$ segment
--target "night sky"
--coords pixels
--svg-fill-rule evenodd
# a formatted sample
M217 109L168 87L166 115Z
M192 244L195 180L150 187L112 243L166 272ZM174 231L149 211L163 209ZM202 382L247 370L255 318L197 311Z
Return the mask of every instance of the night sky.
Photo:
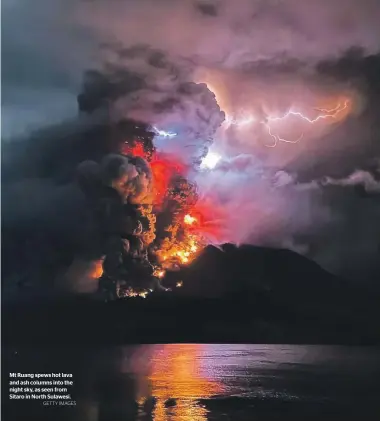
M213 1L173 0L35 0L32 7L27 0L2 0L2 140L8 144L2 163L12 166L12 142L25 142L34 130L51 127L40 135L52 142L66 130L76 131L82 122L91 126L96 118L79 115L77 97L82 92L85 72L96 69L115 89L106 111L113 122L125 117L138 120L177 135L172 137L156 136L158 150L172 153L193 166L210 153L220 158L214 168L202 171L192 169L187 176L197 183L201 196L216 208L224 211L222 234L209 242L233 242L292 249L312 259L334 274L365 284L380 280L380 2L376 0L256 0ZM62 220L75 194L68 185L57 187L46 174L43 179L26 173L18 163L17 177L3 182L3 225L19 225L32 217L52 229L65 231ZM333 116L311 123L299 115L312 120L332 109L340 110ZM294 114L282 119L290 110Z

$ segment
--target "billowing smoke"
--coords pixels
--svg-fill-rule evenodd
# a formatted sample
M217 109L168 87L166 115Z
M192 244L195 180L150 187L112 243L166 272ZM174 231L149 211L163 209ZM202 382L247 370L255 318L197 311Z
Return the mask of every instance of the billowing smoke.
M347 177L342 179L336 179L328 177L324 180L323 185L351 186L359 186L363 187L365 192L369 194L373 194L380 193L380 180L375 178L375 175L367 171L361 170L357 170L351 174ZM376 174L380 174L380 170L379 169Z
M155 141L155 145L158 150L170 152L186 162L198 164L207 153L207 147L212 141L214 134L224 119L224 114L220 109L216 101L215 96L203 83L198 84L193 82L185 66L181 63L173 64L163 53L144 46L124 49L116 46L107 47L115 56L115 63L107 61L102 67L101 71L88 72L85 81L85 90L79 99L82 110L90 112L103 107L107 108L111 121L116 123L125 118L141 121L153 127L158 136Z
M104 133L112 146L95 156L84 156L77 161L92 159L78 168L81 189L96 198L99 184L113 188L136 205L154 206L150 188L158 172L161 180L167 180L167 155L173 168L182 165L176 183L197 183L198 208L212 207L214 214L207 222L210 240L244 242L293 248L310 256L336 273L370 279L376 278L380 229L378 223L378 174L374 159L380 155L379 130L379 112L380 30L377 22L380 9L378 0L346 1L342 12L342 2L338 0L319 1L181 0L96 0L91 2L55 0L29 18L39 29L36 40L31 34L27 42L17 29L17 39L22 47L38 46L53 19L71 35L62 39L57 30L49 33L54 47L46 51L47 56L57 58L39 81L60 79L61 92L78 91L78 75L86 71L83 90L79 98L80 120L89 115L101 115L112 129ZM143 138L124 139L120 121L131 118L145 124ZM19 2L7 19L6 36L11 39L13 30L29 22L27 18L15 25L16 12L23 3ZM218 157L209 168L198 172L198 166L209 152ZM167 224L164 210L157 222L155 236ZM124 153L124 157L110 157L101 161L109 153ZM176 195L172 181L162 184ZM136 155L146 158L151 164L136 161ZM143 155L135 152L141 143L144 147ZM38 74L40 61L32 73ZM161 196L160 207L165 202L167 198ZM15 76L9 68L4 74ZM10 109L17 109L17 100ZM124 149L120 145L127 139Z

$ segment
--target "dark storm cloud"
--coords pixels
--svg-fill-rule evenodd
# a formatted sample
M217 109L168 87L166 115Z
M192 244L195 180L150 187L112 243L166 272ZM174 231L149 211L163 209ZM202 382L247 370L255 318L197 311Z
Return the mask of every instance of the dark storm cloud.
M79 89L80 80L84 70L92 67L93 62L104 62L105 51L97 48L102 44L120 42L126 55L131 52L128 48L146 44L159 53L153 53L149 64L165 65L165 57L170 57L173 64L179 57L196 66L214 66L224 69L247 69L258 66L269 73L278 67L287 68L292 71L297 63L308 63L307 67L319 61L338 57L346 50L354 46L362 47L366 54L379 52L380 29L376 18L380 13L380 6L378 0L367 0L360 2L348 0L343 5L340 0L310 1L291 0L285 1L238 0L234 1L153 0L97 0L89 2L77 0L38 0L31 11L26 0L13 1L7 0L3 2L3 37L2 45L3 67L3 130L13 133L24 127L45 125L75 114L75 95ZM21 116L22 124L16 124L16 115ZM205 20L205 13L214 17Z
M380 210L380 170L378 166L372 171L356 170L343 178L324 177L323 179L300 182L295 177L286 173L281 174L282 185L278 185L280 190L296 190L303 195L309 195L314 198L313 207L313 212L321 212L324 208L328 213L328 218L324 221L320 221L316 218L312 218L309 229L294 232L292 236L294 242L305 246L304 254L316 260L329 270L351 279L376 281L380 275L380 268L378 264L380 249L380 226L379 222ZM296 208L294 208L295 215L299 215ZM313 225L319 229L310 230Z
M359 5L355 0L348 0L343 7L340 0L325 1L305 1L295 0L281 1L245 0L209 2L169 0L155 1L143 0L109 1L97 0L90 3L85 3L82 10L81 21L95 29L103 36L109 36L123 41L127 44L145 43L174 55L196 59L200 62L219 63L231 67L263 59L275 59L282 56L317 61L326 57L336 57L352 46L359 46L370 52L379 52L379 29L377 23L380 5L376 0L366 0ZM215 19L205 21L198 6L218 8L218 15Z
M29 1L20 0L16 1L4 0L2 4L2 139L16 136L25 135L32 130L49 125L54 125L66 119L75 117L77 113L76 104L76 96L78 92L83 72L88 65L89 58L84 47L87 43L84 32L79 36L79 28L67 19L71 12L69 2L36 0L31 8Z

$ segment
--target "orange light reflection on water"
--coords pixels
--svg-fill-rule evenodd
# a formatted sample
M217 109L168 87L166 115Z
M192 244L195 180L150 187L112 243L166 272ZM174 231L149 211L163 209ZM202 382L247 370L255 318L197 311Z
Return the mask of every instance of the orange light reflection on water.
M205 398L209 398L214 395L221 392L221 385L214 381L207 378L207 373L201 372L200 361L200 354L202 350L202 345L184 344L178 344L174 345L163 345L153 359L149 379L151 393L157 400L156 406L153 413L153 417L154 421L207 421L207 410L198 401L198 399ZM175 400L174 406L168 406L164 404L170 399Z

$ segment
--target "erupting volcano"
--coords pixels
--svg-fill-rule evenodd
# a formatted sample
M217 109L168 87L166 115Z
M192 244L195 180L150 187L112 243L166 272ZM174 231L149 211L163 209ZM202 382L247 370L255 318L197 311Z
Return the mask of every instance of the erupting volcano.
M97 271L101 288L104 294L111 297L145 297L156 289L169 290L160 283L164 280L167 271L178 271L184 265L190 264L207 243L210 232L217 236L218 224L212 223L213 211L198 196L196 185L188 181L187 176L190 168L173 155L158 152L151 141L150 130L147 130L147 137L123 142L118 153L105 156L100 164L90 161L82 162L78 168L78 179L83 191L96 205L98 220L104 228L101 248L104 273ZM182 281L178 280L175 287L182 287Z
M258 118L247 108L242 119L233 118L220 109L221 104L226 103L204 83L186 85L186 92L210 96L216 111L216 118L208 140L196 131L189 136L189 130L182 132L167 131L145 123L136 123L140 131L138 136L129 136L118 142L113 154L105 156L99 164L93 162L81 163L79 170L81 184L86 194L91 196L100 211L100 225L107 227L103 233L102 255L104 272L100 279L101 290L114 297L137 296L144 297L155 290L169 290L164 284L167 272L180 271L182 266L190 264L207 244L236 240L236 236L227 235L231 227L230 221L234 218L241 200L236 200L234 211L223 206L223 194L218 196L222 182L218 181L216 191L207 191L207 179L213 180L210 172L224 171L228 175L228 158L210 149L209 145L214 141L217 149L224 149L218 145L217 137L227 133L231 126L244 127L246 131L264 129L264 137L273 138L273 144L265 144L274 147L280 142L295 143L315 124L326 121L334 122L345 117L352 104L347 98L330 108L315 108L315 116L311 117L293 107L278 115L268 111L265 117ZM292 130L303 130L296 140L287 140L274 131L289 130L290 125ZM201 159L191 162L188 158L193 147L198 151L203 148ZM88 104L81 95L79 103L83 110L89 113ZM203 189L199 193L196 181L200 179ZM237 167L240 177L244 170L244 162L242 167ZM185 121L179 121L178 126L185 126ZM176 286L182 286L182 281L177 280ZM110 122L111 126L123 124ZM197 117L204 118L198 111Z

